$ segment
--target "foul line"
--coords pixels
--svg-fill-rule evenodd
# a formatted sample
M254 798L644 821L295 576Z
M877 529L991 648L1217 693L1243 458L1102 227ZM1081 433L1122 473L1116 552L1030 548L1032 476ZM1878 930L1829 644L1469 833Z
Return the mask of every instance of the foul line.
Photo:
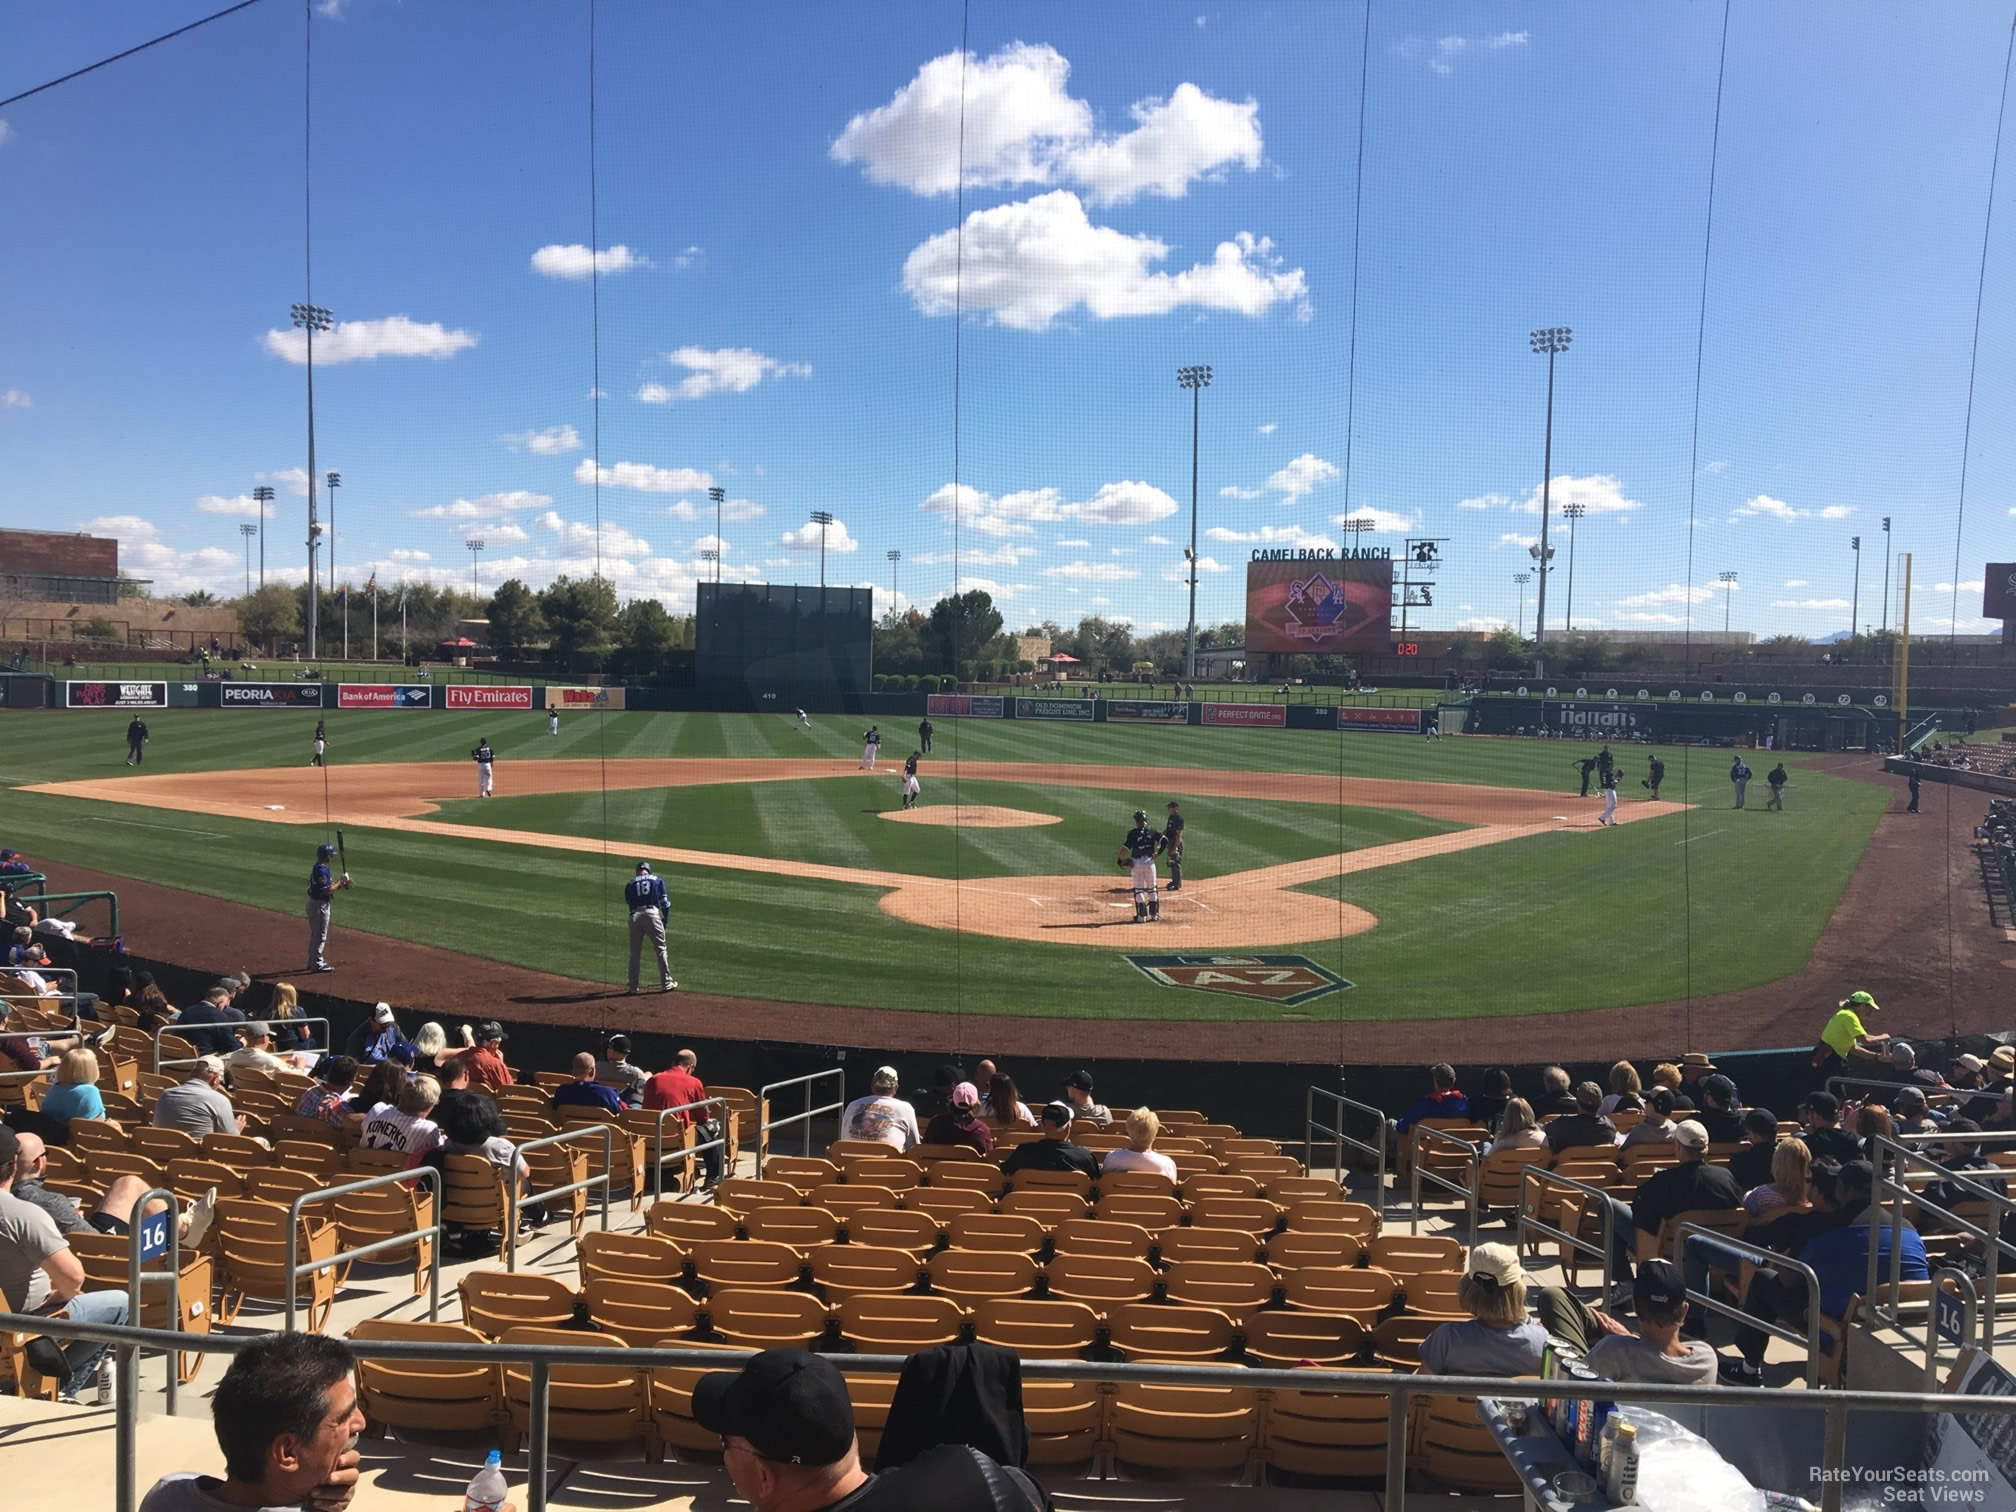
M1698 840L1709 838L1727 832L1717 830L1700 835L1692 836L1675 843L1676 847L1689 845Z
M229 838L226 834L144 821L104 816L93 816L91 823L107 823L128 825L208 838Z

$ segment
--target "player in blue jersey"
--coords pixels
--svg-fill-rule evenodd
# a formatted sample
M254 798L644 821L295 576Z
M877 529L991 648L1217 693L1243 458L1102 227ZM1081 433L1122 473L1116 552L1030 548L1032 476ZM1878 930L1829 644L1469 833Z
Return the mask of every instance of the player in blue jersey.
M309 926L309 954L308 971L318 973L332 971L333 967L323 957L332 917L334 892L352 887L352 881L347 872L336 878L327 862L338 854L336 846L325 843L318 847L317 858L308 883L306 914Z
M639 990L639 969L643 943L647 935L652 939L661 973L662 991L673 991L678 985L671 972L667 943L666 921L669 915L669 899L663 880L652 873L648 862L639 861L633 878L624 887L624 901L629 910L629 953L628 992L635 995Z

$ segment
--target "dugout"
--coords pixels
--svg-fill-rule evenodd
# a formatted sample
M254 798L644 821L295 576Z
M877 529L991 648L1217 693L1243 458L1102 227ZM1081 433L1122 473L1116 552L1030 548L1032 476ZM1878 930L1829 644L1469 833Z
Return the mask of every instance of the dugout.
M723 708L774 709L780 699L815 704L838 700L851 704L872 690L873 589L703 582L697 586L694 656L695 688L707 702Z
M1465 734L1516 734L1577 740L1638 741L1662 744L1696 743L1762 746L1768 735L1778 750L1867 750L1898 735L1898 719L1891 709L1831 703L1739 698L1555 698L1515 694L1472 698L1464 724Z

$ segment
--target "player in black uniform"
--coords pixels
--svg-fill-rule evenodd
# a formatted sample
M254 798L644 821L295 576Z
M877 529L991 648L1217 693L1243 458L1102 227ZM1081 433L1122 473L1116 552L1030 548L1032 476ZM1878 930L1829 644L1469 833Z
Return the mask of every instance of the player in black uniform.
M144 747L149 737L148 727L136 714L130 723L126 735L129 752L127 765L140 765L144 758Z
M1135 914L1133 922L1140 923L1159 919L1160 895L1154 864L1157 853L1167 845L1167 837L1151 829L1146 811L1136 810L1134 816L1134 824L1123 839L1123 851L1116 863L1131 870Z
M927 717L918 725L919 748L922 753L930 753L932 749L932 738L935 728Z
M917 803L920 791L918 776L918 769L921 752L914 751L911 755L905 759L902 789L902 809L912 809Z
M1596 757L1587 757L1579 760L1577 764L1581 781L1580 790L1577 796L1586 798L1589 794L1590 782L1597 765Z
M1607 777L1613 771L1615 759L1606 743L1599 751L1596 758L1599 777Z
M1177 800L1170 800L1167 806L1167 817L1163 834L1164 847L1168 856L1171 879L1169 891L1173 893L1182 889L1182 859L1185 822Z
M1665 774L1665 766L1662 760L1655 755L1650 758L1648 766L1648 777L1641 784L1649 789L1651 801L1659 800L1659 790Z

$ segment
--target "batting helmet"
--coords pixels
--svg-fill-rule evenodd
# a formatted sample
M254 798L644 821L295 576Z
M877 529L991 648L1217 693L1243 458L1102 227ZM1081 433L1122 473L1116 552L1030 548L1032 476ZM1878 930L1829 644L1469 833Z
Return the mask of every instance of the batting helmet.
M318 848L318 859L325 859L337 854L337 849L333 844L323 843Z
M1134 818L1136 822L1143 823L1147 822L1149 816L1146 811L1137 809L1134 814Z

